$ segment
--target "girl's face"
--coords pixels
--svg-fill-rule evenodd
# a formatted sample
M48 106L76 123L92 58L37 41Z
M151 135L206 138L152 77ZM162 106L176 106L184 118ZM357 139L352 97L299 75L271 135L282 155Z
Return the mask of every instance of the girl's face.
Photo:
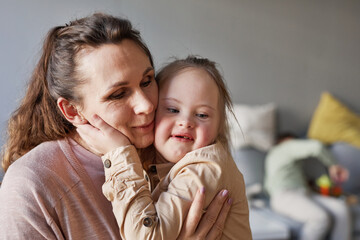
M154 70L147 56L140 47L130 40L124 40L119 44L107 44L82 55L79 60L79 75L80 79L86 79L85 84L81 85L80 93L83 98L81 113L86 120L94 114L99 115L104 121L124 134L138 148L143 148L149 146L154 141L154 117L158 99L158 89L154 77Z
M155 137L155 146L159 153L167 160L171 162L177 162L189 152L208 145L214 142L218 134L220 118L219 99L219 93L217 85L210 75L204 70L196 68L190 68L183 70L172 78L165 81L161 87L159 95L159 104L156 116Z

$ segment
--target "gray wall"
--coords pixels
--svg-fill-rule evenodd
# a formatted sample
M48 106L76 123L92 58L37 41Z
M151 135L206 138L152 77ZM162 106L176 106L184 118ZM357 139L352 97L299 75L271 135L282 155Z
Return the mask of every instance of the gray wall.
M221 65L223 73L231 90L234 102L250 104L276 103L280 109L279 121L281 130L293 130L299 133L306 131L307 125L318 102L321 92L328 90L355 111L360 112L360 1L338 0L317 1L311 0L268 1L240 0L187 0L179 1L157 0L130 0L126 1L106 0L101 1L93 0L0 0L0 121L1 139L0 146L4 143L5 128L7 120L24 93L24 88L37 59L43 38L49 28L55 25L62 25L74 18L84 16L96 11L103 11L120 16L128 17L141 32L154 55L157 67L173 56L183 57L190 53L197 54L213 59Z
M169 55L184 56L189 53L199 54L213 59L221 65L235 103L258 104L273 102L279 106L279 130L292 130L298 133L305 133L313 112L323 91L329 91L356 112L360 112L360 1L337 0L315 1L311 0L281 1L227 0L217 1L213 0L181 1L147 1L130 1L123 4L123 8L131 19L138 24L158 63L166 61Z

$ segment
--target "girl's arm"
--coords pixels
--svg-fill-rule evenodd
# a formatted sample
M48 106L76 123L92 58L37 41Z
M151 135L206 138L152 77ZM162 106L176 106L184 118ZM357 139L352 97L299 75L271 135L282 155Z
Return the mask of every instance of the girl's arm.
M195 215L191 210L189 217L184 221L191 202L181 199L175 194L167 194L163 202L166 207L162 207L160 215L156 210L154 202L152 200L147 181L145 179L141 162L137 154L136 149L132 146L125 146L110 152L103 157L105 167L106 181L103 187L104 194L113 204L114 212L119 224L120 232L125 239L136 237L150 239L177 238L181 229L181 234L178 239L188 239L193 237L197 239L203 239L206 235L210 239L214 239L222 232L220 227L223 226L229 208L227 203L224 208L219 214L219 210L227 197L221 194L215 198L214 203L208 208L216 210L207 212L201 219L198 211ZM116 133L108 130L109 126L99 118L92 123L95 127L93 132L89 126L85 128L80 126L78 131L82 137L100 152L109 150L115 144L117 137L112 136ZM200 222L198 227L192 222L198 222L200 218ZM189 192L192 197L196 194L196 190L194 193ZM173 209L166 211L167 207ZM184 227L179 229L183 223ZM106 135L111 132L111 136ZM217 219L214 223L213 219Z
M134 146L130 146L120 147L106 154L102 157L105 168L105 176L106 180L103 186L103 192L106 197L112 204L114 213L123 239L176 239L180 233L187 214L190 208L192 200L195 196L198 188L205 186L208 192L208 196L215 196L217 187L216 184L221 182L218 165L207 162L205 163L190 164L177 170L173 179L167 184L160 183L156 190L160 190L161 194L156 202L153 201L149 187L147 174L143 170L141 162ZM210 184L203 176L213 180ZM207 196L207 205L211 201Z

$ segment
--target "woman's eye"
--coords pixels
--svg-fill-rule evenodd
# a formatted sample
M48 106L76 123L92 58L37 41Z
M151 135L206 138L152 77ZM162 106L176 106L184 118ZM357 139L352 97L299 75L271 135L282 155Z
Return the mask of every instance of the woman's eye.
M111 95L110 96L109 98L112 100L120 99L124 97L126 94L126 92L124 91L120 91L122 92L118 92Z
M196 116L198 116L200 118L204 119L208 118L208 115L206 114L196 114Z
M147 87L152 83L153 79L151 76L148 76L147 75L146 80L141 83L141 87Z
M167 108L167 111L171 113L178 113L179 111L177 109L173 108Z

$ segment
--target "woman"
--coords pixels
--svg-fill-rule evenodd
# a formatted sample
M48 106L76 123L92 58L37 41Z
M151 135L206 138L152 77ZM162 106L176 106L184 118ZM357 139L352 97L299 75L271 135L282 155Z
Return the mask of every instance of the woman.
M133 29L129 21L101 14L95 14L89 17L72 22L68 25L51 29L44 43L43 52L29 84L26 94L19 107L10 119L8 129L8 139L3 158L3 166L6 171L0 193L0 231L1 239L6 238L22 239L26 238L43 239L119 239L119 230L112 212L111 205L101 193L101 187L104 181L104 172L101 160L81 138L76 132L74 125L87 124L87 117L97 114L122 133L139 149L152 145L154 112L157 105L157 86L154 80L154 71L152 57L148 49L141 39L139 33ZM181 239L215 239L220 235L229 207L225 202L226 196L219 195L200 221L204 193L200 191L193 204L181 234ZM118 46L115 51L100 55L94 54L94 49L107 45ZM108 65L108 57L118 60ZM104 60L99 65L98 59Z

